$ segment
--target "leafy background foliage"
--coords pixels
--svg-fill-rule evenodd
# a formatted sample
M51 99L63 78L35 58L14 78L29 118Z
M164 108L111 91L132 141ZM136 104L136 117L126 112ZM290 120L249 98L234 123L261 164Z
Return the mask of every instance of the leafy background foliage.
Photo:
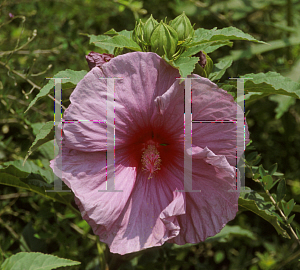
M67 269L85 269L89 270L104 269L199 269L244 270L299 269L299 247L280 212L281 209L295 231L300 230L299 206L300 200L300 103L299 99L300 37L300 2L295 0L253 1L240 0L206 1L153 0L149 1L104 0L100 1L82 0L60 0L48 1L4 0L0 5L0 165L0 265L5 261L0 268L7 269L13 254L36 256L41 253L55 255L51 260L69 259L75 262ZM232 46L223 46L209 54L214 63L219 63L211 78L228 90L234 92L234 86L228 82L228 78L254 73L276 72L292 80L295 84L281 79L269 81L269 85L298 90L298 99L294 96L250 94L246 102L247 121L252 142L246 149L246 185L256 192L242 194L239 202L240 208L237 217L226 226L222 232L202 243L182 246L167 244L160 248L153 248L140 253L121 257L110 253L105 244L99 242L89 226L80 216L70 193L48 193L44 191L52 187L54 178L48 162L54 157L53 143L47 142L31 153L23 167L24 159L40 130L47 130L41 140L50 132L44 124L53 120L53 91L38 101L24 114L26 109L43 87L50 83L46 78L68 69L80 72L88 69L84 56L93 50L101 53L105 51L89 43L88 35L99 35L113 28L117 31L132 30L135 25L135 20L141 18L144 22L151 14L158 20L173 19L183 11L188 15L195 28L218 29L233 26L268 44L260 44L236 40ZM76 83L63 84L63 107L70 105L68 99ZM70 261L57 261L57 267L70 265ZM270 196L280 202L275 207ZM259 89L267 89L268 85L262 84ZM251 89L250 81L244 88ZM22 253L18 252L41 252L37 253ZM82 264L76 266L76 260Z

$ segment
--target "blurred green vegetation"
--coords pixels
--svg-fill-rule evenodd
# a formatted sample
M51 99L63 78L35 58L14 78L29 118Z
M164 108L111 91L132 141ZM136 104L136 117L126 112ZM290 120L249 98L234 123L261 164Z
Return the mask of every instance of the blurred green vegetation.
M215 61L230 54L231 50L241 50L247 52L245 57L236 59L220 81L248 73L276 71L300 83L300 40L300 2L296 0L261 0L183 1L151 0L147 1L105 0L100 1L84 0L3 0L0 7L0 165L6 161L23 160L35 137L35 124L53 120L53 100L45 97L24 115L24 112L30 102L51 77L59 71L67 69L80 70L89 70L84 56L91 51L101 52L99 49L89 44L89 38L83 34L101 34L112 28L118 31L125 29L132 30L136 19L140 18L144 21L152 14L157 20L172 19L184 11L196 28L200 27L208 29L234 26L264 42L285 41L276 49L271 48L264 52L260 52L260 46L241 41L235 42L233 48L223 47L209 55ZM113 267L121 269L196 269L247 270L299 269L300 248L293 241L279 237L272 226L259 217L249 212L241 212L229 225L235 225L252 233L254 238L228 234L227 237L194 245L179 247L167 244L162 248L154 248L133 259L112 256L104 244L98 243L88 224L82 220L80 214L65 205L24 190L1 185L0 201L0 261L19 251L39 251L79 261L83 264L68 269L105 269L104 259ZM300 101L293 99L286 100L274 96L261 99L254 103L246 106L247 117L252 143L246 154L255 150L261 154L263 167L268 168L277 161L279 171L285 174L288 187L287 200L293 197L300 204ZM49 145L33 153L29 159L38 166L48 171ZM63 105L68 106L68 99L73 88L63 91ZM260 190L259 185L247 178L245 184L255 190ZM297 213L293 224L300 229L299 213Z

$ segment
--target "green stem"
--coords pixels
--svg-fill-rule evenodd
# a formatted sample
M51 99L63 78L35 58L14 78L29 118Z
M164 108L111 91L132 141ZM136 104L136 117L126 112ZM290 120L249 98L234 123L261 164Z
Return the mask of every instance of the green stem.
M262 183L259 179L255 179L253 178L254 174L251 167L247 165L246 165L250 170L251 171L252 179L256 182L260 184L262 186L266 193L269 197L272 203L279 212L284 219L286 223L285 225L288 227L300 246L300 240L290 224L287 223L288 219L287 217L279 207L277 202L275 201L273 197L268 190L265 189L263 184Z

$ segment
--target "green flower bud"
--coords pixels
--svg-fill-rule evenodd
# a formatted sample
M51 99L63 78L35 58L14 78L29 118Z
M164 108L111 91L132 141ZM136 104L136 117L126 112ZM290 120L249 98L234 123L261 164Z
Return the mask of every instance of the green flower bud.
M151 47L151 51L156 53L161 56L166 55L168 59L172 59L173 54L176 52L177 45L178 41L178 36L176 32L173 28L166 24L161 21L154 29L151 36L150 41Z
M144 24L140 19L139 23L136 23L136 25L133 31L132 35L132 39L140 46L142 45L144 41L144 37L142 36L144 36L143 29Z
M184 11L182 14L178 16L173 20L169 23L172 28L177 32L178 36L178 40L183 42L184 41L188 42L193 38L194 34L194 30L189 19L185 14Z
M193 71L194 74L197 74L201 76L201 77L205 77L206 79L207 75L207 74L204 68L198 63L195 65L195 67Z
M212 72L213 66L213 62L211 58L205 53L204 53L206 57L206 64L204 68L205 72L206 70L207 76Z
M145 22L143 29L144 35L144 41L148 44L150 44L150 41L151 35L154 29L158 24L158 23L152 16L152 14L149 19Z
M213 68L213 62L212 60L205 52L201 51L200 52L194 55L194 56L199 57L199 61L198 62L195 66L195 68L193 72L195 74L197 74L203 77L208 77L208 76L211 72Z
M203 68L205 67L207 63L206 54L202 51L198 52L195 56L200 58L199 59L198 64Z

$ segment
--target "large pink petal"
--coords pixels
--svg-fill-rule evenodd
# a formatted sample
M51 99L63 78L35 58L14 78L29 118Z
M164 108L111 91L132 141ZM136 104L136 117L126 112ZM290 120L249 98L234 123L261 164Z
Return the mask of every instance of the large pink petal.
M174 69L155 53L147 53L136 52L118 56L112 59L102 66L102 70L96 67L91 70L77 86L70 97L71 104L64 114L64 120L106 120L106 113L107 81L99 78L122 78L115 80L115 107L116 149L125 145L128 140L140 130L145 128L149 128L151 118L155 109L154 99L159 95L162 95L173 83L179 75L178 70ZM78 124L72 123L65 123L63 128L67 147L82 151L101 151L106 150L106 124L89 121ZM112 102L108 106L113 107Z
M71 104L64 113L64 120L69 120L69 122L63 124L63 129L65 141L65 146L69 148L87 152L106 150L106 96L106 81L98 79L104 75L99 68L95 67L79 82L70 97ZM94 122L88 120L99 120Z
M184 83L179 84L180 80L179 79L175 79L172 84L161 96L157 96L154 101L156 109L154 111L151 120L151 124L157 128L161 130L166 130L180 141L183 141L184 137Z
M116 80L116 101L123 105L125 110L130 116L132 122L137 126L141 127L148 126L155 107L154 100L158 95L162 95L173 83L178 76L179 78L179 72L166 63L163 59L156 54L150 52L146 53L134 52L118 56L102 67L103 73L106 77L116 76L122 79Z
M105 242L110 246L110 252L122 254L130 253L155 246L159 246L170 239L174 238L179 234L180 228L176 217L185 213L185 195L176 191L177 188L183 188L181 181L172 175L166 170L164 174L160 174L150 179L142 172L138 172L136 183L131 195L120 216L115 222L110 231L103 232L101 226L94 228L94 233L100 236L100 240Z
M182 245L186 243L196 243L204 240L208 237L216 234L224 227L226 223L234 218L238 209L239 186L236 192L236 187L235 168L229 164L225 156L217 155L207 148L193 147L193 151L192 160L193 164L192 169L192 184L193 190L201 190L201 192L186 192L186 213L177 217L181 229L178 236L168 241L170 242ZM181 176L183 178L183 169Z
M131 167L131 163L128 157L128 149L121 149L116 151L116 167L115 188L123 190L123 192L98 192L106 189L106 174L105 170L106 162L106 156L105 152L94 152L88 153L63 147L62 151L62 164L61 169L58 163L60 156L51 161L51 167L57 175L62 174L62 180L71 188L75 195L75 201L79 208L83 218L89 223L95 234L99 236L100 240L108 244L111 251L115 253L124 254L155 246L159 246L178 235L180 230L177 216L185 213L185 194L176 192L177 189L182 190L183 188L182 181L171 173L179 170L174 162L162 168L162 172L148 179L148 175L139 168L138 175L135 167Z
M120 216L130 196L136 181L136 168L130 166L128 162L127 155L121 152L123 150L116 151L115 182L115 190L123 190L123 192L100 192L100 190L106 190L106 152L94 152L88 153L63 147L62 152L62 161L60 166L59 163L60 155L51 161L51 166L56 175L61 175L64 182L71 188L75 195L76 201L79 205L83 218L87 220L94 230L100 225L104 231L110 231L114 223Z
M192 123L192 143L203 148L207 146L215 153L219 155L225 155L231 165L236 165L237 160L236 156L237 146L237 136L244 138L243 130L237 130L236 117L237 119L237 111L239 116L243 115L241 108L234 102L233 97L206 78L203 78L197 75L192 75L192 104L192 121L201 121L204 123ZM152 117L152 121L162 126L169 126L169 128L179 131L183 133L183 125L184 95L183 87L184 83L179 84L178 80L161 96L156 97L155 102L157 109ZM246 145L249 141L249 134L247 124L245 122L245 129ZM243 152L243 142L238 142L238 148L239 152ZM223 123L212 123L218 120L230 120L233 122Z
M193 111L193 121L211 121L211 123L193 123L193 144L202 147L202 148L207 147L218 155L225 155L231 165L236 165L238 161L236 157L237 149L241 154L244 149L243 145L244 133L244 129L237 130L237 123L235 122L238 116L238 121L244 121L244 116L241 107L237 105L232 96L225 91L216 87L218 86L205 78L201 78L200 80L192 80ZM249 141L249 135L247 123L245 121L245 140L246 145ZM223 121L221 120L230 121L225 123L215 122L216 120ZM239 141L236 140L238 135Z

